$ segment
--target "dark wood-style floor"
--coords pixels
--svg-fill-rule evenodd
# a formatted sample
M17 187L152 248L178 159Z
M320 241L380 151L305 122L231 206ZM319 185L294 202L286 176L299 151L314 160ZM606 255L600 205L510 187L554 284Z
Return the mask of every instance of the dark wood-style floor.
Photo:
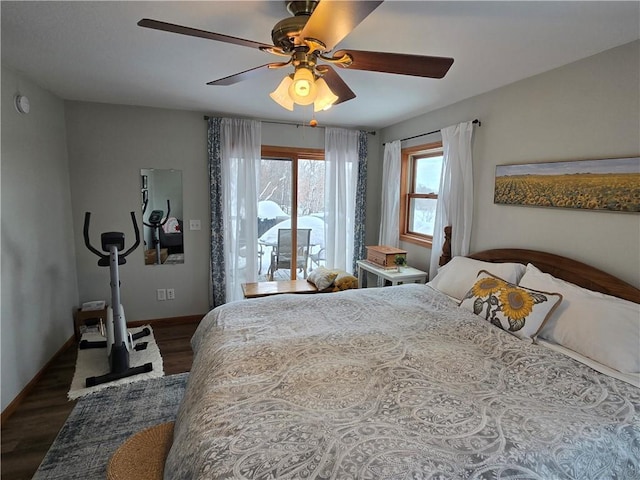
M44 373L41 378L17 409L1 427L1 458L0 467L2 480L30 480L34 474L74 406L76 402L67 400L67 393L73 377L78 345L74 344L60 355ZM153 329L163 360L165 376L190 371L193 356L190 345L190 339L197 327L197 323L154 325Z

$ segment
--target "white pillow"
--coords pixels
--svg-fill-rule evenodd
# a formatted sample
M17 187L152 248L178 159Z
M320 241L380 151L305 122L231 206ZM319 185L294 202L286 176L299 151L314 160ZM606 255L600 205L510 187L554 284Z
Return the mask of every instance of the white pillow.
M626 300L586 289L554 277L529 264L519 285L529 288L550 290L560 293L564 299L540 331L539 337L556 343L609 367L624 373L640 373L640 305Z
M309 273L307 280L310 283L314 284L319 291L322 291L327 289L333 285L334 281L338 275L338 272L330 270L322 266L321 266Z
M461 256L455 256L448 263L439 269L435 278L431 280L428 284L432 287L460 301L474 284L478 273L482 270L488 271L494 275L499 277L510 283L517 284L527 268L523 265L518 263L494 263L481 261Z

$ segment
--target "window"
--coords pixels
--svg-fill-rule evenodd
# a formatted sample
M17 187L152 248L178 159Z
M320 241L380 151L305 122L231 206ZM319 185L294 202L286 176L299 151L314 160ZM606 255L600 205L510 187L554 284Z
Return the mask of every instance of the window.
M400 239L406 241L424 246L431 247L434 228L436 208L443 160L443 150L441 141L409 148L402 149L400 204Z
M307 271L315 265L311 262L320 262L321 252L324 248L324 187L325 167L324 150L283 147L263 146L259 171L258 186L258 207L259 281L275 279L295 279L302 274L306 277ZM284 268L279 258L275 264L271 254L277 244L277 233L279 228L291 229L295 219L298 229L310 229L309 248L302 252L294 250L284 263L291 265L299 265L301 260L297 257L301 252L305 255L303 269ZM291 243L299 243L296 232L292 232Z

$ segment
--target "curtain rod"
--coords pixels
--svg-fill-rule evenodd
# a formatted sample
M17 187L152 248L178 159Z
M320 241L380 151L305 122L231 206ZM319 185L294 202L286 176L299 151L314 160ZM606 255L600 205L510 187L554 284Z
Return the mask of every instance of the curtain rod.
M297 128L302 127L306 127L310 125L293 123L276 121L261 120L261 122L266 123L277 124L281 125L294 126ZM366 131L367 134L376 135L376 131ZM209 120L210 116L204 115L204 119L205 121ZM324 126L317 126L315 127L310 127L313 128L327 128Z
M433 131L419 134L413 136L400 139L401 142L404 141L413 139L441 132L441 128ZM481 126L481 122L479 119L475 119L470 123L475 124L477 124L479 128ZM385 145L390 142L386 142L382 144Z

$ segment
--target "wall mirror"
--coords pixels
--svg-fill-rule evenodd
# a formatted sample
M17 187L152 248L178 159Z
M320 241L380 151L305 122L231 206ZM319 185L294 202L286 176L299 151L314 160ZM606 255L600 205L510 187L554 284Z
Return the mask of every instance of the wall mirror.
M144 257L145 265L167 265L184 263L183 216L182 174L180 170L147 168L140 171L142 216L143 221Z

